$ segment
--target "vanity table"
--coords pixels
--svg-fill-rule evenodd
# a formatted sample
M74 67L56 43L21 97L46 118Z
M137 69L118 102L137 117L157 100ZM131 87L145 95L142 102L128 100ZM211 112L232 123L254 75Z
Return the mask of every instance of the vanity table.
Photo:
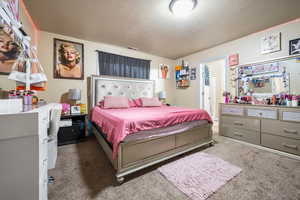
M220 104L220 120L219 127L220 135L228 137L245 142L265 147L300 156L300 107L275 106L263 105L237 104Z
M0 125L1 129L0 134L0 195L0 199L31 200L47 200L48 174L47 175L48 166L48 135L47 131L49 124L49 111L58 104L48 104L46 105L33 107L29 106L24 107L22 112L6 114L0 114Z

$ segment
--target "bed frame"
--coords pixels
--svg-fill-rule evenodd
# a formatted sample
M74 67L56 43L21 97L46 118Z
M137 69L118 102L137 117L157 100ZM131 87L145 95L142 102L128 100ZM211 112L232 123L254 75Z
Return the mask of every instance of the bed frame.
M213 145L212 132L211 124L205 124L198 127L179 133L173 135L163 136L126 142L122 142L119 146L117 159L113 160L112 157L112 149L99 129L93 124L93 132L116 171L116 176L117 180L120 184L124 181L124 177L127 175L142 169L155 164L206 145ZM89 108L92 108L98 102L104 98L104 96L111 95L118 96L123 95L130 98L147 97L154 97L154 82L149 80L129 79L123 79L105 76L96 76L94 75L89 78L88 90Z

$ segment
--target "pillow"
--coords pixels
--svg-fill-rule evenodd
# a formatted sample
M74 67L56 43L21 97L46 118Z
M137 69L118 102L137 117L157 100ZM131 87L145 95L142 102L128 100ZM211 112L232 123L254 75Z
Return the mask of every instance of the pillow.
M137 106L134 100L130 99L128 100L129 106L130 107L137 107Z
M142 107L142 103L141 98L137 98L139 99L134 99L133 102L135 103L135 107Z
M129 107L137 107L136 102L135 104L135 100L128 100ZM97 106L101 108L104 108L104 100L100 100L102 101L98 102Z
M102 101L98 102L97 106L101 107L99 108L104 108L104 100L100 100Z
M105 96L104 99L104 107L102 107L106 109L109 108L129 108L129 102L127 97L121 96Z
M157 97L152 97L154 98L141 98L142 106L145 107L158 107L162 106L162 104Z

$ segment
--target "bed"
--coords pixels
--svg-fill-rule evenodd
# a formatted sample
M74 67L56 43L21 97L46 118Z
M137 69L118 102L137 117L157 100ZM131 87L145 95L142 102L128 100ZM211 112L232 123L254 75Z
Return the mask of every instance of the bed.
M113 115L118 120L122 119L120 115L120 109L115 111L105 112L97 107L97 103L101 101L106 96L126 96L133 99L143 97L153 97L155 88L154 82L149 80L127 79L103 76L96 76L94 75L88 78L88 95L90 115L90 119L92 123L93 132L116 171L116 176L117 180L120 184L124 181L124 177L129 174L184 153L188 152L203 146L209 146L213 144L212 135L212 124L207 120L200 120L197 118L190 119L190 121L181 123L177 122L172 123L165 127L157 127L154 129L138 131L133 134L128 135L120 141L118 145L114 145L111 140L107 138L107 135L99 123L103 117ZM160 110L169 113L170 119L177 112L181 112L180 108L174 107L165 107ZM145 118L147 112L151 113L156 116L160 108L143 108L142 112ZM138 107L126 110L134 115L140 111ZM187 110L190 118L192 116L191 111ZM132 114L126 114L127 117ZM94 114L98 111L98 115ZM184 109L182 112L186 112Z

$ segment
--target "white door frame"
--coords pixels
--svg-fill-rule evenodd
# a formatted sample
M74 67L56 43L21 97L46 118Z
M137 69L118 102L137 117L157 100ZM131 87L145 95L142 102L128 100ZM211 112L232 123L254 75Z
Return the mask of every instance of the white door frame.
M227 91L228 87L228 76L227 78L228 70L228 56L224 56L226 57L219 57L211 59L206 60L200 63L198 72L199 71L198 75L199 79L198 84L199 84L198 91L200 92L197 92L198 96L198 100L199 108L204 108L204 86L203 72L205 64L208 63L213 62L219 60L225 60L225 62L224 69L225 67L224 74L224 83L223 85L224 91Z

